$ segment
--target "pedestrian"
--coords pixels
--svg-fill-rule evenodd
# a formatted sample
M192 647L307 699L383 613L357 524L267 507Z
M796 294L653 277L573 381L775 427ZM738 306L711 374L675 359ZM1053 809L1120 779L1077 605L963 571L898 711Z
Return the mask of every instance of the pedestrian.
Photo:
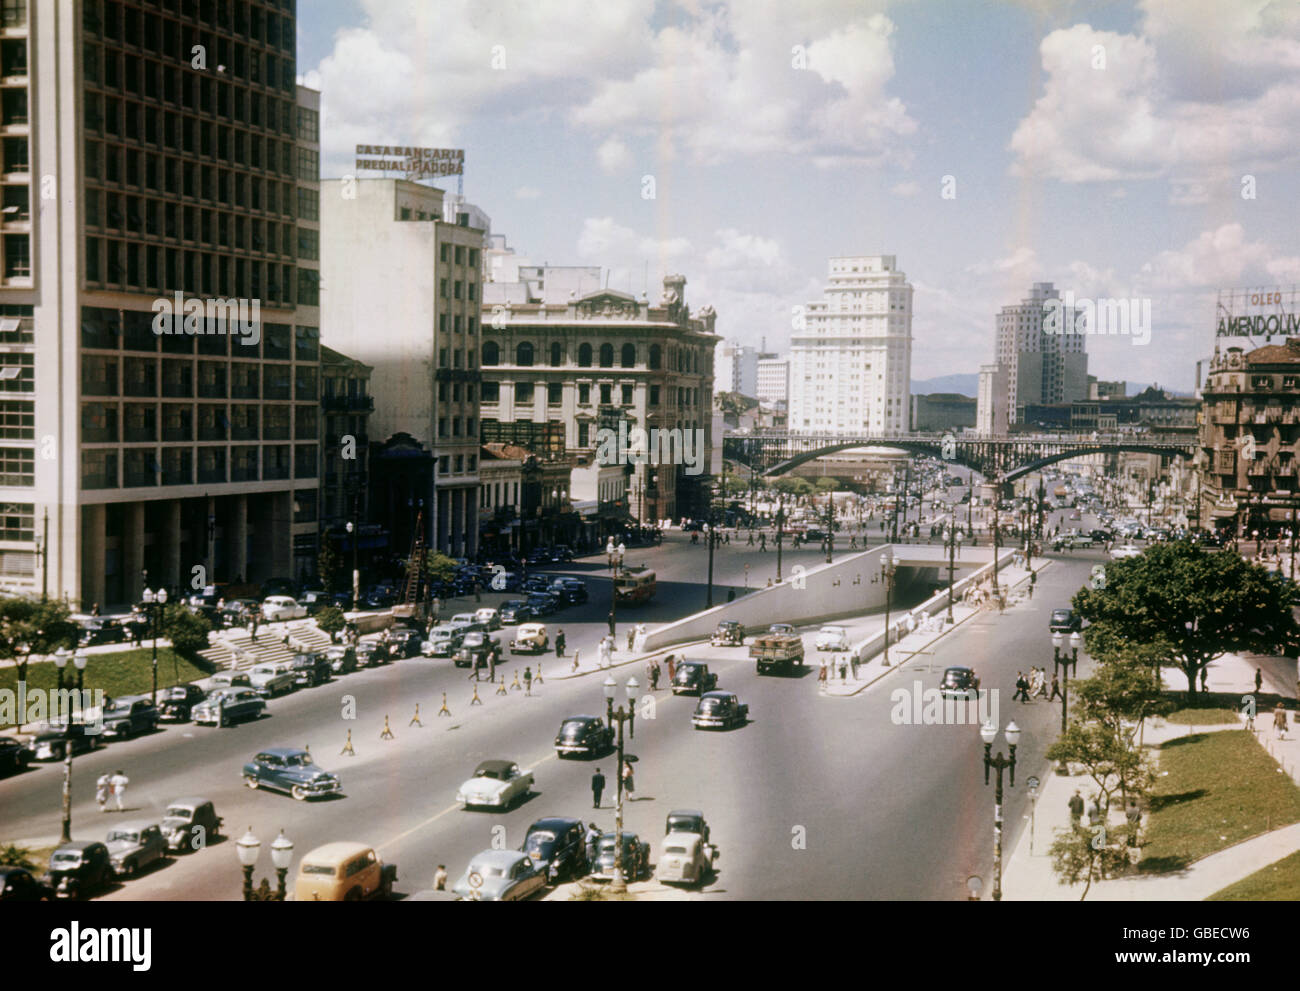
M566 643L566 637L562 628L557 631L555 643L556 653L557 657L563 657Z
M434 890L445 890L448 875L444 864L439 864L434 876Z
M858 678L858 668L860 661L859 657L856 651L850 654L850 662L853 678L854 676L855 682Z
M99 603L95 602L92 607L91 615L94 617L99 617L101 614Z
M842 683L847 683L847 672L848 666L846 661L842 655L839 662L839 671Z
M100 808L102 814L108 811L107 804L111 783L109 774L106 772L99 777L96 784L96 800Z
M526 665L524 675L525 692L526 696L531 694L531 686L533 678L530 666Z
M1032 599L1037 579L1037 575L1036 571L1031 569L1030 573L1029 594L1029 599Z
M1058 674L1054 671L1051 681L1051 693L1049 697L1049 702L1059 698L1064 699L1061 690L1060 682Z
M1077 788L1068 802L1069 811L1072 824L1076 826L1080 823L1084 809L1084 802Z
M659 669L658 662L652 659L647 666L647 672L652 691L656 691L658 687Z
M124 799L129 780L122 770L118 769L110 779L111 791L116 803L118 811L125 811Z
M759 535L760 552L765 552L766 548L766 535L767 534L763 533Z
M1202 694L1208 692L1208 665L1207 665L1201 669L1200 677Z
M593 808L599 808L601 803L601 797L607 781L598 767L593 775L591 779L591 787L593 798Z
M631 762L625 761L623 767L622 775L623 789L630 802L634 789L634 779L633 770Z
M573 663L571 671L577 671L579 668L579 660L580 652L579 650L575 650Z
M1282 702L1279 701L1274 710L1274 726L1279 739L1284 739L1287 728L1287 716Z
M755 542L754 533L751 529L747 542L747 546L754 546Z
M627 649L630 653L633 648L635 633L635 628L629 628L627 636Z
M665 664L667 668L668 678L670 685L675 681L675 655L669 654L665 659Z
M1101 809L1099 803L1099 796L1095 794L1092 797L1087 810L1090 825L1095 826L1100 825L1102 818Z
M481 602L481 586L480 582L476 581L473 584L473 590L476 604Z
M1015 686L1016 690L1013 696L1013 701L1019 700L1023 703L1029 701L1028 688L1028 682L1022 671L1018 671Z
M827 663L823 660L820 664L818 678L819 690L823 692L827 690L828 676Z
M1255 692L1259 694L1262 688L1262 674L1261 669L1257 667L1254 678Z

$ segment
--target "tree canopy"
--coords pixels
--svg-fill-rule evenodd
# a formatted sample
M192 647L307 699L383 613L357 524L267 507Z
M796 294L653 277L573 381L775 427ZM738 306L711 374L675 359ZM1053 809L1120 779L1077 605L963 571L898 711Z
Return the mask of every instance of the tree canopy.
M1291 612L1295 586L1232 553L1211 551L1180 541L1154 545L1139 556L1108 563L1073 599L1073 607L1090 625L1085 634L1089 652L1095 656L1120 653L1136 646L1148 651L1152 664L1178 665L1188 678L1188 697L1193 698L1201 669L1227 651L1294 654L1300 646L1300 628Z

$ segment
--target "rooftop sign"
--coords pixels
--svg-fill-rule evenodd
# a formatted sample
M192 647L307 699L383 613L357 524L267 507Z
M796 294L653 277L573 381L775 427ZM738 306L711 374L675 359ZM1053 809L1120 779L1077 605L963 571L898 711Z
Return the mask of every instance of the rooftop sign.
M462 175L464 170L464 149L443 149L403 146L369 145L357 144L355 169L405 173L408 178L415 179L449 175Z

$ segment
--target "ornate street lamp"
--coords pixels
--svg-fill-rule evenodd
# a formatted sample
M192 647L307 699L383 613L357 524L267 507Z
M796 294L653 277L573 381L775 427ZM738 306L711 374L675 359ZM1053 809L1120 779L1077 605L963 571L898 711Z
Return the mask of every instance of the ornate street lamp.
M155 591L148 588L143 589L142 598L148 609L153 630L152 651L152 702L156 705L158 659L157 655L158 639L160 635L163 613L164 608L168 598L168 594L165 588L161 587Z
M625 686L627 702L626 709L621 705L616 709L612 705L617 692L617 682L609 674L602 684L607 706L607 716L611 725L617 721L619 729L617 743L617 794L615 840L615 865L610 890L617 893L627 891L623 870L623 770L625 765L623 724L630 723L634 732L634 702L640 686L635 677L629 679Z
M251 827L236 843L236 852L243 871L243 901L284 901L286 896L286 875L291 864L294 845L281 830L277 838L271 845L271 860L277 874L277 887L273 892L266 877L262 879L256 890L253 886L253 872L260 853L261 842L252 832Z
M1062 654L1061 648L1064 641L1061 633L1054 633L1051 638L1054 654L1054 673L1058 667L1063 672L1062 687L1062 706L1061 725L1062 733L1066 731L1067 721L1068 699L1068 682L1071 670L1077 666L1078 651L1082 641L1080 634L1076 631L1070 634L1069 643L1071 653L1068 657Z
M947 623L954 623L953 608L955 555L957 548L965 536L954 520L947 528L946 544L948 549L949 560L948 569L949 584L947 610Z
M72 711L74 707L70 705L65 717L64 770L62 792L62 825L61 842L71 842L71 782L73 753L72 718ZM77 672L76 689L79 709L80 702L84 697L84 672L88 659L84 650L79 648L71 655ZM60 647L54 654L60 693L64 690L64 670L70 657L66 648Z
M883 666L889 666L890 620L890 612L892 604L892 593L896 566L896 562L891 550L888 549L880 555L881 573L881 579L885 586L886 595L885 612L885 632L883 658Z
M997 775L995 794L994 843L994 875L993 900L1001 901L1003 806L1003 769L1009 770L1009 784L1014 787L1015 754L1020 732L1014 721L1007 725L1004 736L1009 747L1009 757L1004 757L1000 749L996 757L991 757L991 747L997 736L997 725L990 721L984 724L980 732L984 745L984 774L986 787L989 782L989 769L996 769Z

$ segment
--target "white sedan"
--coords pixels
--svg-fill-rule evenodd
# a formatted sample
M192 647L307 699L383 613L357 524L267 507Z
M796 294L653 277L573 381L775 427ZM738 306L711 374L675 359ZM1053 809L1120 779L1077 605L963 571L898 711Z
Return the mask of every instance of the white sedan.
M293 598L288 596L269 596L262 602L261 607L263 619L268 622L273 622L303 618L307 617L307 609Z
M486 760L479 764L472 777L461 786L455 798L467 808L478 807L504 809L526 797L532 789L534 779L532 771L521 771L516 763L504 760Z
M817 650L845 651L850 647L847 632L843 626L829 625L821 627L816 638L815 645Z
M1110 553L1111 558L1117 560L1139 556L1144 552L1133 544L1126 544L1115 548Z

